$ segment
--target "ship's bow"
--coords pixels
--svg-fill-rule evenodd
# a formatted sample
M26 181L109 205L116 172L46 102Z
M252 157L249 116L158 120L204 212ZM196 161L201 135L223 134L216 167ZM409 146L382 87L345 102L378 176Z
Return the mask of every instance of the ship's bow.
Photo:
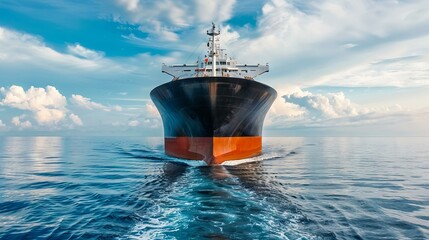
M165 150L167 155L180 158L205 161L209 164L220 164L225 161L242 159L259 155L262 150L262 129L265 116L276 97L277 93L273 88L255 81L238 78L214 77L201 77L172 81L155 88L150 95L161 115L163 121L165 140Z

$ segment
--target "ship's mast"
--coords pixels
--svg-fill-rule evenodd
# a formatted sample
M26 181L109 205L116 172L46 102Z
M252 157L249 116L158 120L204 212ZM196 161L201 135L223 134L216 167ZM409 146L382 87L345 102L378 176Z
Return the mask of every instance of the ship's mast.
M214 23L212 23L212 27L211 32L207 31L207 35L211 36L211 40L212 46L211 46L212 48L210 54L209 54L212 59L212 76L215 77L216 75L216 56L217 54L216 49L216 45L215 40L216 42L215 36L219 35L220 33L219 29L216 33L216 27Z
M193 78L199 78L201 73L202 77L217 77L217 58L219 58L219 72L221 77L229 77L242 78L252 80L256 77L270 70L268 64L264 65L256 64L238 64L236 60L226 55L220 47L219 40L220 31L216 27L214 23L212 23L212 28L207 31L207 35L210 36L208 40L208 57L206 54L204 60L204 65L198 60L196 64L176 64L169 66L163 64L162 68L162 72L171 75L174 80ZM208 73L206 76L206 71L207 69ZM211 70L206 68L210 68L211 63Z

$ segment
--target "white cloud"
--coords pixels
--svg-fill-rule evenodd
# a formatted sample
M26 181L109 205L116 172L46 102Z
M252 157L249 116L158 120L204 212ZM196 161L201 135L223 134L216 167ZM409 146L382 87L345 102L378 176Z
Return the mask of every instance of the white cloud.
M145 111L144 115L147 117L152 118L160 118L160 115L157 109L151 100L150 102L145 104Z
M91 99L89 98L87 98L77 94L73 94L70 100L73 103L85 109L92 110L96 109L106 111L110 111L110 109L106 106L102 105L102 104L91 101Z
M65 109L56 109L44 108L34 112L36 121L41 125L54 125L61 121L65 119L66 114L65 114L67 110Z
M139 115L135 116L135 115L130 118L128 122L128 126L135 127L139 126L143 128L149 129L153 129L160 128L162 125L162 121L159 113L155 106L150 99L149 102L144 105L143 109L139 109L139 110L143 110L143 113Z
M27 120L23 121L20 121L26 116L22 115L24 116L16 116L12 118L11 123L17 127L21 129L25 129L33 127L32 126L31 122Z
M369 112L369 110L365 108L353 103L347 98L345 96L343 92L329 93L325 95L319 94L313 94L307 91L300 91L302 90L283 96L287 103L288 102L299 106L303 109L309 114L311 118L318 119L330 119L335 118L356 116L360 114L365 114Z
M45 88L36 88L32 86L26 91L20 86L13 85L8 89L3 88L1 92L4 94L4 99L0 100L0 105L6 106L23 110L27 110L32 112L36 121L40 125L54 125L63 120L67 111L65 107L67 103L66 99L55 87L49 86Z
M234 8L235 0L222 0L216 1L196 0L190 4L189 1L181 0L174 1L170 0L150 1L122 0L116 0L117 4L123 8L123 12L118 12L119 16L114 17L115 21L126 23L136 24L140 25L139 30L150 34L149 38L154 38L169 41L175 41L179 40L179 36L176 32L187 27L197 25L201 23L207 24L213 21L220 23L232 18L232 12Z
M152 102L149 99L149 103L145 104L144 108L138 110L143 110L143 113L139 115L132 115L132 116L128 121L128 126L135 127L139 126L143 128L150 129L162 128L162 121L160 115L158 111Z
M6 126L0 118L0 129L6 127Z
M115 111L118 111L119 112L123 110L123 108L121 106L117 105L116 105L111 108Z
M79 116L77 115L72 113L72 114L69 115L70 120L76 125L81 126L83 125L83 123Z
M257 13L257 23L234 29L229 26L221 28L223 40L230 56L236 55L241 63L270 63L270 73L261 77L267 79L266 83L280 89L290 85L296 85L301 88L318 85L351 86L380 86L417 87L429 85L429 77L427 65L429 58L429 35L428 22L429 2L424 0L408 1L392 1L358 0L353 2L342 0L333 2L327 0L302 2L281 0L266 1L262 10ZM130 33L129 40L148 47L164 48L168 55L156 56L145 53L132 57L103 58L104 53L86 48L78 43L69 45L66 50L55 50L40 37L0 27L0 63L1 81L8 86L18 82L29 87L42 79L73 83L66 85L76 87L74 92L83 87L92 87L113 79L100 94L126 92L131 99L137 97L136 82L146 90L161 83L156 76L160 76L160 63L179 63L185 61L188 55L184 51L192 52L198 43L192 40L203 37L203 48L206 39L204 34L213 19L218 25L230 19L239 6L233 1L184 1L161 0L157 1L115 0L121 7L121 13L113 12L112 16L119 22L135 25L129 27L135 30L137 24L146 34ZM368 105L360 105L351 101L342 93L316 94L303 91L283 93L289 96L291 102L284 102L284 98L278 97L267 117L269 124L286 126L292 122L297 125L337 123L375 121L390 113L404 110L390 110L375 109ZM129 121L137 121L140 126L161 126L161 121L152 104L144 107L142 115L137 117L132 107L141 109L142 105L125 107L102 104L77 94L81 98L82 108L102 109L106 121L122 123L125 127ZM51 106L38 110L24 109L21 103L16 106L7 106L33 112L33 124L56 124L65 120L72 121L70 111ZM423 106L428 98L422 97L418 100L411 100ZM79 113L88 126L92 120ZM114 117L111 111L124 111ZM124 79L126 83L117 84L117 79ZM10 89L0 88L3 95ZM376 99L378 105L386 104ZM57 122L49 120L63 118ZM119 115L129 118L124 120ZM94 95L92 99L100 99ZM96 118L92 124L97 124Z
M288 123L302 120L307 113L305 109L295 104L285 102L285 99L282 97L277 97L266 116L264 123L265 126L278 126L286 122Z
M270 128L310 127L342 126L375 124L381 122L396 122L410 115L400 105L396 105L376 108L373 108L357 104L348 99L343 92L338 92L322 94L314 94L308 91L303 91L299 89L289 89L290 93L285 94L281 97L278 97L270 110L265 121L265 125Z
M77 68L80 69L92 69L99 68L100 64L96 61L81 58L71 55L61 53L45 45L41 38L29 34L23 33L0 27L0 54L1 52L0 62L4 65L8 64L25 63L30 65L28 66L36 66L53 71L64 70L58 66L70 68L68 69L72 71ZM91 50L85 49L89 51Z
M15 85L8 88L0 88L0 93L5 96L0 101L0 105L31 112L34 119L38 125L52 128L53 129L60 129L61 126L67 126L71 123L78 126L82 126L83 123L79 116L71 112L66 108L67 100L54 86L48 86L45 88L41 88L31 87L26 91L20 86ZM24 129L32 127L32 123L28 120L26 120L27 117L24 113L24 115L13 117L11 123L21 129Z
M135 127L140 125L140 122L137 120L132 120L128 122L128 126Z
M429 71L423 64L429 56L429 32L427 26L429 22L429 2L423 0L413 1L378 1L374 0L364 1L309 1L297 4L295 1L273 0L266 3L258 20L256 29L249 29L249 33L240 33L241 39L232 45L236 55L239 54L239 59L262 59L271 63L270 80L278 87L284 87L286 78L288 83L310 86L330 83L340 86L369 84L373 86L402 86L410 84L414 86L429 85ZM398 63L397 67L389 65L375 66L371 64L384 59L404 58L411 55L421 56L421 58L409 59L408 63ZM410 76L414 70L418 71L417 80ZM381 72L384 77L377 77ZM250 34L251 30L258 34ZM407 71L408 65L412 70ZM395 74L394 70L401 70Z
M317 81L331 86L361 86L372 87L383 86L406 87L410 87L429 86L429 70L428 66L429 58L429 54L422 56L406 56L398 58L378 59L372 62L364 62L347 69L342 70L322 77L317 79Z
M162 126L162 122L161 117L157 109L151 100L150 102L145 105L145 109L144 113L140 116L142 119L142 125L147 128L152 128L152 129L156 128L160 128Z
M232 13L234 9L234 6L236 2L235 0L212 1L198 0L194 2L196 7L195 11L197 14L197 18L192 20L196 20L202 23L210 23L211 21L220 22L226 21L232 17Z
M91 50L92 49L88 49L82 46L78 43L75 43L77 44L67 46L69 53L70 53L76 56L84 58L93 60L97 60L103 58L104 54L103 52Z
M160 128L162 126L161 123L161 119L157 118L144 118L142 124L145 128L149 128L153 129Z
M84 97L81 95L76 94L72 94L72 96L70 99L71 102L80 107L89 110L102 110L108 112L112 111L110 110L118 111L122 111L122 107L117 105L113 106L114 107L109 107L99 103L91 101L91 99L86 97Z
M139 5L139 0L118 0L117 2L121 5L125 7L127 11L133 11L137 10L137 9Z
M148 26L144 25L140 26L139 30L143 32L147 32L157 36L158 37L163 40L171 41L175 41L179 40L179 35L175 33L175 32L169 29L160 22L158 21L152 20Z

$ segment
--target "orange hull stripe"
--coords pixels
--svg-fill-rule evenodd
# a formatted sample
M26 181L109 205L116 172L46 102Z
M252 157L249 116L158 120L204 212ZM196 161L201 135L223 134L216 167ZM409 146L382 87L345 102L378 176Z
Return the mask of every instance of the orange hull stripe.
M175 157L194 160L203 160L210 164L220 164L225 161L231 160L235 160L252 157L260 154L262 150L262 136L257 136L255 137L179 137L165 138L165 148L166 154Z

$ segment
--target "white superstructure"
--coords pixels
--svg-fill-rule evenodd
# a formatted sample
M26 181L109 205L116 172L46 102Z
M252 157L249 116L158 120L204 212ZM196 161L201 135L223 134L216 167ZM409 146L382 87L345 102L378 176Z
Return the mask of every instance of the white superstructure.
M211 31L206 31L210 38L207 44L208 48L208 55L203 60L199 59L195 64L177 64L169 66L162 64L162 72L171 75L175 81L176 80L187 78L198 77L232 77L243 78L252 80L259 75L269 71L269 67L268 64L264 65L256 64L251 65L247 64L238 64L236 60L227 56L223 49L220 48L218 36L221 32L216 29L216 27L213 23Z

